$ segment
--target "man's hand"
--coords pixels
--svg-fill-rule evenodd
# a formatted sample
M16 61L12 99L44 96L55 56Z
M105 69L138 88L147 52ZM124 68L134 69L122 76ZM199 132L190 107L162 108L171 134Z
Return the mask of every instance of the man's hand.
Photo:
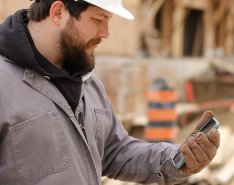
M216 154L218 148L220 143L220 135L219 133L216 129L212 129L207 136L204 133L200 132L199 133L195 135L198 129L202 127L210 118L214 116L212 112L209 111L204 113L197 126L194 130L186 140L181 146L181 149L180 149L183 154L185 163L184 164L180 169L183 175L191 175L200 171L210 163Z

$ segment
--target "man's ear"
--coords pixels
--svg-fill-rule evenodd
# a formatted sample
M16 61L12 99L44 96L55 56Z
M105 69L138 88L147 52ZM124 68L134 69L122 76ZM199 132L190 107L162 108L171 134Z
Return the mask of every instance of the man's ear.
M60 26L62 20L62 16L65 10L65 6L62 1L55 1L51 6L49 14L49 16L51 20L55 25Z

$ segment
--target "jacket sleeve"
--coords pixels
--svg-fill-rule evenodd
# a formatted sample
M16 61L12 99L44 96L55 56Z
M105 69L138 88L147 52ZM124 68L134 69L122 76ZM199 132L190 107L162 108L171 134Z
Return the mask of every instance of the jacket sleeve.
M112 110L112 128L105 142L105 149L103 161L103 175L112 178L125 181L131 181L141 183L156 183L159 185L170 185L177 184L185 180L186 176L182 175L179 170L174 167L172 160L176 153L178 149L178 145L174 145L169 143L147 143L143 141L139 140L128 135L122 124L115 115Z

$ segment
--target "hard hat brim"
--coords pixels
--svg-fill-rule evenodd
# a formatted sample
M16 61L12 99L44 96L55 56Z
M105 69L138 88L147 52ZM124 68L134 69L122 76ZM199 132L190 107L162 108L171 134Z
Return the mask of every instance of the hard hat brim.
M124 8L121 9L117 11L115 10L111 10L105 9L108 11L112 13L122 17L129 20L133 20L134 18L134 17L129 11Z
M133 14L131 13L126 9L122 7L111 7L105 6L100 3L100 4L93 0L83 0L98 7L109 12L117 15L129 20L133 20L134 18Z

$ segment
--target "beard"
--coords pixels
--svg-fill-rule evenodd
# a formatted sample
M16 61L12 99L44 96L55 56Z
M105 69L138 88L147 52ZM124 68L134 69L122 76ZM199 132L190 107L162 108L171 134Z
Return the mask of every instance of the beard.
M85 43L82 41L81 34L80 34L78 29L76 28L72 17L68 21L66 26L62 32L61 31L60 45L63 58L63 68L71 75L77 74L79 75L83 75L93 70L95 66L95 63L94 52L87 53L87 50L92 47L100 43L102 39L100 38L92 39Z

